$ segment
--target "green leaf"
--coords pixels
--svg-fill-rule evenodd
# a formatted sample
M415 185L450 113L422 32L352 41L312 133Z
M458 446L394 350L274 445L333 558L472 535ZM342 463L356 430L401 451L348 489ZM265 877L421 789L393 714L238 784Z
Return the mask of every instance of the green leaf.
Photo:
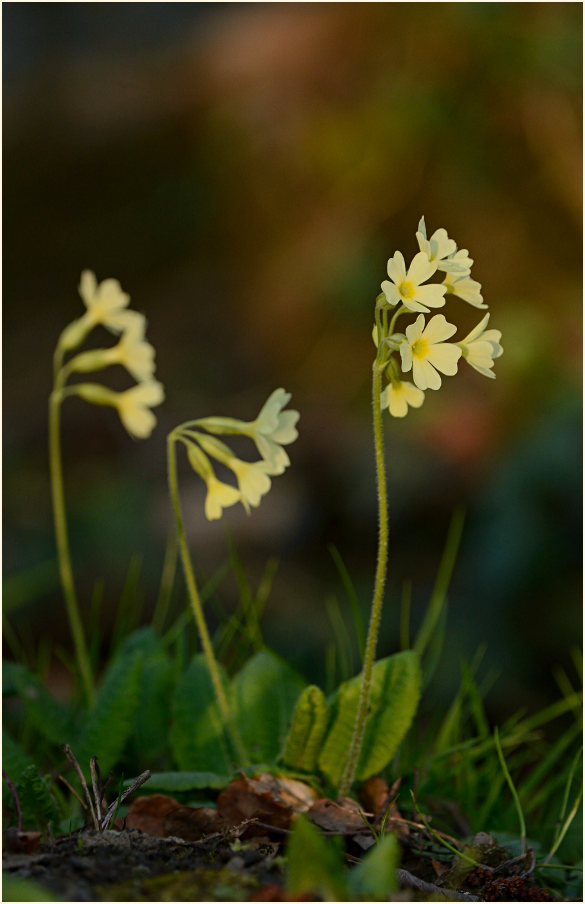
M405 651L379 661L373 667L369 711L366 724L362 749L355 778L362 781L375 774L385 767L393 756L412 722L419 701L421 680L418 654L413 651ZM333 698L333 720L318 762L320 769L336 787L341 780L356 721L360 690L361 674L340 685Z
M6 664L12 666L3 671L3 677L8 677L9 685L18 695L24 704L29 721L48 741L55 745L59 745L67 741L73 731L74 721L73 714L52 697L36 676L25 667L14 663Z
M138 703L143 659L143 653L139 651L131 651L118 654L107 669L98 696L96 706L90 714L83 728L71 744L72 749L83 771L87 774L90 758L94 755L98 757L98 765L103 775L115 766L122 753L133 728Z
M189 666L176 687L172 702L172 723L169 737L174 758L181 771L216 772L228 775L232 773L234 758L224 730L222 719L204 654L194 656ZM229 687L220 666L220 673L229 699Z
M33 760L7 732L3 728L2 735L2 768L6 773L15 785L23 772L28 767L34 764Z
M41 775L37 767L33 764L27 767L22 773L16 785L16 790L21 804L23 820L23 826L30 829L34 824L43 832L49 822L58 823L61 817L59 809L55 800L49 791L46 781Z
M174 680L174 666L168 659L165 653L161 652L150 657L145 663L143 667L138 704L133 735L134 745L140 757L148 768L147 758L151 762L165 750L168 736L171 708L171 699Z
M215 773L207 772L164 772L152 774L145 787L145 791L153 791L180 792L201 789L222 789L231 781L231 775L219 775Z
M299 816L294 822L287 849L287 864L286 887L288 895L297 898L308 893L318 893L324 901L344 901L351 900L344 874L340 846L336 847L325 839L319 830L304 816Z
M390 894L397 888L396 874L399 858L399 850L396 837L388 833L379 843L372 847L359 863L349 872L349 884L355 898L367 901L388 901Z
M314 771L329 718L329 707L321 689L315 685L308 685L302 692L295 707L291 726L287 739L283 757L283 762L295 768L302 769L309 772Z
M301 676L272 652L265 650L254 655L235 677L232 683L232 693L234 720L243 742L253 762L269 763L277 758L283 747L296 702L305 684Z
M146 658L155 655L163 650L163 646L162 641L151 626L145 626L131 632L124 640L120 647L117 655L124 655L139 651L143 653Z

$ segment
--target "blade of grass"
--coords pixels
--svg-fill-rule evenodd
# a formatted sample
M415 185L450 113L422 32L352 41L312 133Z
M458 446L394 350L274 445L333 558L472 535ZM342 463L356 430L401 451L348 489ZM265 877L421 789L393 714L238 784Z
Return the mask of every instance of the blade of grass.
M501 766L515 803L519 822L522 855L526 852L526 826L522 806L515 786L511 776L505 759L500 741L498 728L494 728L494 739L498 756Z
M165 550L159 590L152 617L152 625L156 633L160 635L167 617L170 605L176 574L178 559L178 541L176 533L173 529L169 534Z
M554 855L560 846L573 820L576 815L582 800L583 792L583 788L581 788L578 793L573 806L570 812L566 818L562 826L557 838L544 862L547 863L548 859Z
M572 710L575 710L576 706L581 707L582 701L581 694L575 694L554 703L537 713L517 723L516 728L517 731L529 733L535 728L548 723L554 719Z
M356 639L357 639L360 661L363 661L365 646L365 627L358 596L351 578L340 553L334 544L328 544L328 550L333 559L344 587L347 598L351 608Z
M414 649L422 656L432 636L446 601L446 595L455 563L460 543L465 515L464 509L456 509L452 516L446 542L429 604L422 624L415 640Z
M400 649L403 651L410 649L411 640L410 637L410 618L412 595L412 581L407 579L403 582L401 599L400 620Z
M333 693L334 690L337 685L336 674L336 648L334 643L330 642L325 649L325 683L326 695L328 696Z
M448 842L448 841L432 828L420 810L417 803L413 790L411 788L410 792L414 807L417 814L423 825L436 841L460 858L476 867L483 865L473 858L459 850Z
M190 604L187 605L168 629L162 637L162 643L164 647L170 646L178 637L184 634L186 628L193 620ZM231 569L229 559L219 567L215 573L202 587L200 594L202 605L211 598L227 575Z
M90 604L87 635L88 641L88 652L92 669L95 676L98 667L101 637L100 634L100 616L103 609L103 602L105 586L104 580L100 579L94 583Z
M349 679L353 674L353 657L349 635L345 623L343 619L338 601L335 597L331 596L325 600L327 614L331 624L337 648L337 659L339 663L339 672L340 682Z
M123 640L138 623L139 616L142 605L142 598L138 590L138 586L142 564L141 556L133 555L129 564L125 583L122 591L112 632L112 650L117 650Z
M574 723L564 734L560 736L544 758L527 778L519 789L522 793L523 798L532 804L532 796L535 789L540 788L541 790L545 778L550 771L554 768L565 752L571 745L576 737L580 735L580 727Z

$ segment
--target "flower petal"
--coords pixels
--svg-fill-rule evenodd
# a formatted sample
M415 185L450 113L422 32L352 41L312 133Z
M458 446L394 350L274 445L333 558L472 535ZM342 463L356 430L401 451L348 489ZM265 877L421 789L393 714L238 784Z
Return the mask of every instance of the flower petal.
M437 308L445 305L445 301L446 287L441 284L431 284L429 285L419 286L416 291L415 299L414 300L431 308Z
M387 280L384 280L381 284L381 288L388 303L393 306L397 304L401 299L400 293L398 291L397 287L394 283Z
M387 270L389 278L396 284L400 283L406 276L406 270L404 258L400 251L396 251L393 257L388 260L387 265Z
M470 332L462 341L461 339L461 344L468 344L473 341L480 337L484 330L489 320L490 315L488 312L482 319L478 325L473 329Z
M427 324L423 334L424 338L431 343L441 342L451 337L456 331L456 326L448 322L443 314L432 316Z
M411 281L416 285L419 285L431 277L437 271L436 263L429 261L427 254L423 251L419 251L413 259L408 270L407 279Z
M462 353L460 348L456 345L449 343L441 343L432 345L427 356L426 361L428 361L436 368L444 374L449 375L453 375L457 373L457 365Z

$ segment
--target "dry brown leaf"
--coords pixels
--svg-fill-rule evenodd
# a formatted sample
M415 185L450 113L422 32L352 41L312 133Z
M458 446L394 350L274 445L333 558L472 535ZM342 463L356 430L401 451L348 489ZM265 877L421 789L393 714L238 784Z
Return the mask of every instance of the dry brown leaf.
M126 827L139 829L146 834L158 837L174 836L190 841L195 841L219 829L219 818L216 810L208 807L193 807L185 806L172 797L162 794L154 794L150 796L142 796L133 801L129 808L126 818Z
M224 821L231 824L238 824L244 820L254 818L277 828L288 829L295 813L306 812L316 797L315 792L307 785L296 780L278 778L264 772L257 778L242 777L233 781L222 791L217 800L218 812Z
M351 834L364 833L365 825L360 813L363 812L359 804L350 798L342 798L338 801L324 798L315 802L308 812L309 818L322 829L340 834ZM371 820L372 813L364 813L366 817Z

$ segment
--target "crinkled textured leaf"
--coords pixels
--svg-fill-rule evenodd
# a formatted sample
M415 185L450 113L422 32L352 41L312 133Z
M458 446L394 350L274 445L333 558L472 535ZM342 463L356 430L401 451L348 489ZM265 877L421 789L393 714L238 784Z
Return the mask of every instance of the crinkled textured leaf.
M165 653L161 652L149 658L144 665L141 682L134 731L135 746L147 768L153 761L166 748L169 728L171 700L174 681L174 668Z
M138 705L141 675L144 656L139 650L119 654L108 667L100 688L96 705L76 738L69 742L75 755L83 770L87 775L90 757L97 756L101 772L105 774L114 767L125 747L132 730Z
M197 772L217 772L228 775L232 772L234 758L224 730L223 722L215 694L204 654L196 654L176 687L172 702L172 723L169 738L175 761L181 770ZM219 666L222 680L229 700L229 688L224 674Z
M418 655L413 651L405 651L377 662L373 669L369 710L362 748L355 779L364 780L384 768L391 759L409 727L416 711L420 694L420 669ZM334 717L319 759L319 768L334 785L338 785L342 776L355 725L359 699L361 675L359 675L339 686L333 698Z
M275 760L282 750L295 705L305 683L299 674L284 661L271 652L264 650L254 655L235 677L232 683L232 694L235 722L244 744L253 762L267 763Z
M42 832L50 821L56 825L62 816L55 800L49 791L46 781L41 775L37 767L33 764L28 766L22 773L16 785L16 789L20 802L22 810L23 825L29 829L35 826Z
M296 704L283 756L283 762L291 767L305 770L309 772L315 769L329 717L329 707L321 689L315 685L309 685L303 691Z

